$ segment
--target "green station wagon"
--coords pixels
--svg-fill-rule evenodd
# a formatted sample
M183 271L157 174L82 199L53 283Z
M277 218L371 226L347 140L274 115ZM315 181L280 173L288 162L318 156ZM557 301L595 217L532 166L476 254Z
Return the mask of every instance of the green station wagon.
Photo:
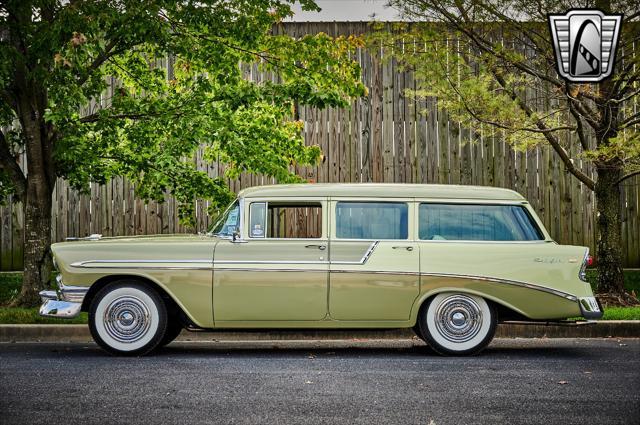
M497 188L445 185L383 184L301 184L255 187L243 190L209 233L200 235L169 235L103 238L99 235L51 246L58 273L58 290L42 292L41 316L73 318L82 311L88 312L90 331L98 344L113 354L141 355L173 341L183 328L195 330L278 328L411 328L438 353L454 355L475 354L491 342L499 320L554 321L578 316L598 320L603 312L584 276L589 257L586 247L559 245L553 241L527 201L515 191Z

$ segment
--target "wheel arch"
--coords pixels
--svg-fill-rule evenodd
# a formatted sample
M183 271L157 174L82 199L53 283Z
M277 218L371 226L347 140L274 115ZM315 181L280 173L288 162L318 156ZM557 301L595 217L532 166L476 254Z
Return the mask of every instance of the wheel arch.
M90 286L88 291L83 300L81 311L88 312L92 302L95 297L103 288L112 283L121 280L131 280L142 284L155 290L164 302L170 316L174 317L181 321L184 326L190 326L199 327L192 319L176 299L161 284L146 276L131 274L115 274L101 277Z
M417 323L418 317L423 308L427 305L429 300L442 293L460 293L478 296L493 304L496 308L496 312L498 315L498 321L505 317L521 319L528 319L527 315L521 310L514 306L504 300L482 291L477 291L472 289L455 287L441 287L422 294L413 305L410 321L414 327Z

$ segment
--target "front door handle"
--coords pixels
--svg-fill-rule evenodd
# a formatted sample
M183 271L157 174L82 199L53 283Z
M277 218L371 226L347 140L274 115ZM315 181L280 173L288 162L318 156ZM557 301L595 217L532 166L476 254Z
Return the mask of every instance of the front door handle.
M305 248L315 248L321 250L325 250L326 248L326 246L325 245L313 244L309 244L311 245L306 245Z
M412 246L393 246L392 249L404 249L408 251L413 251L414 247Z

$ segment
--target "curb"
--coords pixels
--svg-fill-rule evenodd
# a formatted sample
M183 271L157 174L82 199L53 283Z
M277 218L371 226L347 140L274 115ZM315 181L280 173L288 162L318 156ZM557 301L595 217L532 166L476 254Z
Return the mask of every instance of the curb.
M245 331L231 330L204 332L183 331L176 341L192 341L207 342L230 341L313 340L393 339L411 339L416 336L411 329L369 330L354 330L253 330ZM632 338L640 338L640 321L601 321L588 325L568 326L528 324L499 324L495 338L605 338L609 337ZM24 325L0 325L0 343L21 342L88 342L92 339L87 325L47 325L28 324Z

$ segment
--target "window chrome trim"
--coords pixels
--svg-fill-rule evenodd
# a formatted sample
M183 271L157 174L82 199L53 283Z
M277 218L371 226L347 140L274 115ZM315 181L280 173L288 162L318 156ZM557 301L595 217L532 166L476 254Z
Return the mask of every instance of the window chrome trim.
M223 215L227 213L231 208L235 202L238 202L239 210L239 217L238 230L242 236L243 227L243 223L244 219L243 220L244 206L244 198L237 197L222 214ZM212 231L205 233L211 237L216 237L220 239L228 240L232 240L234 236L219 235L212 233ZM213 225L217 224L217 222Z

